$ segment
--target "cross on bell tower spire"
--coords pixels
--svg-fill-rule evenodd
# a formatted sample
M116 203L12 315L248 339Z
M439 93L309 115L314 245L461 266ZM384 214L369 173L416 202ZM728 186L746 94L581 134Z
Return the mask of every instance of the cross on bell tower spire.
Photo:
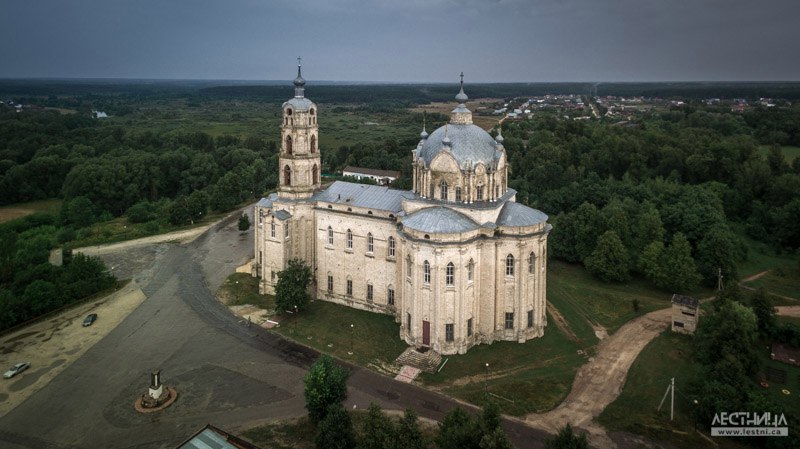
M305 81L301 75L301 60L302 58L298 56L297 76L293 82L295 89L295 97L301 98L304 97L304 89Z

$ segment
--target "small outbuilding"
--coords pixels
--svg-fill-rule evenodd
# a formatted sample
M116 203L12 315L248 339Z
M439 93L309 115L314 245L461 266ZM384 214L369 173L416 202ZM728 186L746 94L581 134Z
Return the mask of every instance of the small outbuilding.
M696 330L699 319L699 301L694 298L677 294L674 294L671 301L672 305L672 331L692 335Z

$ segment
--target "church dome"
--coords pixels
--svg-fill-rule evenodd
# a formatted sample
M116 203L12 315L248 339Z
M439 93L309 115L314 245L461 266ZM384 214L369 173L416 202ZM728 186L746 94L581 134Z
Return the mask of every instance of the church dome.
M428 166L436 156L446 148L456 160L460 167L467 168L469 163L474 164L481 162L490 167L495 160L497 145L494 138L487 132L478 126L471 124L455 124L449 123L446 131L444 126L437 129L426 138L421 148L418 156L423 159ZM450 141L448 146L443 143L445 135Z

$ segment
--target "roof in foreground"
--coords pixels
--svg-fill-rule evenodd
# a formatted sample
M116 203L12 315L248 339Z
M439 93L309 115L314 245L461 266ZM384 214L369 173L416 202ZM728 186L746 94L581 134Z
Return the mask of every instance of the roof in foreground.
M674 304L679 304L687 306L695 307L695 308L699 306L699 301L694 298L678 294L674 294L671 301Z
M178 449L260 449L260 448L215 427L207 424L204 428L195 434L187 441L176 448Z
M540 211L513 201L508 201L503 207L498 217L497 222L497 226L530 226L541 223L546 222L549 216Z
M400 177L400 171L384 170L367 168L348 166L343 169L343 174L348 172L362 174L371 175L381 177L392 177L396 178Z
M431 233L459 233L478 229L479 225L465 215L452 209L445 207L438 206L423 209L413 213L402 220L403 226L417 231Z
M387 211L396 213L402 210L401 204L403 199L410 199L414 198L413 192L409 191L390 189L385 186L381 186L352 183L341 181L336 181L328 188L315 194L311 200L340 204L344 204L371 209Z

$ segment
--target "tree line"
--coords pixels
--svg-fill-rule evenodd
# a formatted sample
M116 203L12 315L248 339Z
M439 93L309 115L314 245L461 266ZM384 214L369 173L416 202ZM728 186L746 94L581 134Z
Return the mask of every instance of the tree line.
M698 282L713 283L720 268L726 278L737 279L736 265L748 256L740 237L741 233L771 244L779 251L795 252L800 246L800 223L794 218L800 215L800 158L789 164L778 146L770 146L765 155L760 145L770 138L764 123L800 122L800 107L778 111L760 110L747 116L699 110L695 106L644 116L634 122L574 122L551 116L503 123L504 142L513 171L509 185L520 193L517 198L551 214L554 228L551 240L552 256L583 264L600 279L622 282L635 273L668 290L691 290Z

